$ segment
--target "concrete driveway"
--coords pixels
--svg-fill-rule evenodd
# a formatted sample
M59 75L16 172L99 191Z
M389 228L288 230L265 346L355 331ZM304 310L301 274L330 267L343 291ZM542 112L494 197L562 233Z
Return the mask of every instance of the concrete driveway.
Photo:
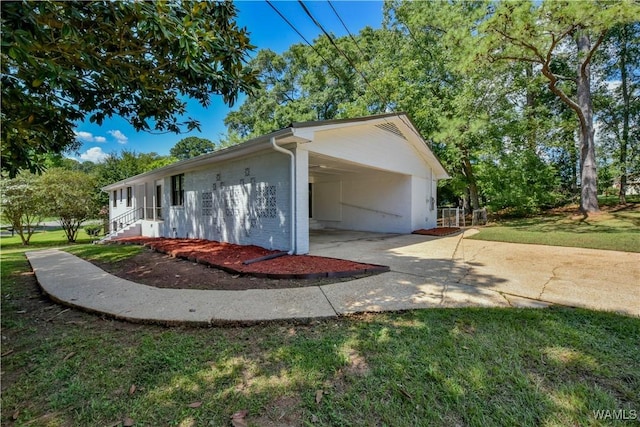
M311 254L389 265L391 272L354 280L326 285L283 289L254 289L243 291L163 289L130 282L109 274L90 263L63 251L52 249L25 253L44 292L57 302L126 320L168 324L212 324L232 322L251 322L282 319L302 319L332 317L351 313L441 307L541 307L558 304L612 311L640 317L640 254L608 251L488 242L463 239L462 235L440 238L412 235L387 235L368 233L327 231L312 234Z
M311 254L389 265L391 272L345 283L324 286L323 290L330 300L339 302L335 310L343 313L414 308L470 306L522 306L534 307L556 304L619 312L640 317L640 254L623 252L495 242L464 239L462 234L442 238L414 235L395 235L346 231L322 230L311 234ZM468 229L467 236L478 231Z

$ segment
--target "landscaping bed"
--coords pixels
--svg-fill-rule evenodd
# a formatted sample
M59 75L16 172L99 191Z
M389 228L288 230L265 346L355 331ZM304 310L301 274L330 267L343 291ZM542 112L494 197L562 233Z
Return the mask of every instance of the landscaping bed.
M379 265L358 263L353 261L324 257L304 255L286 255L281 252L250 245L240 245L200 239L178 239L134 237L115 240L116 243L144 245L158 252L164 253L174 257L188 260L195 263L217 268L232 274L249 275L260 278L281 279L306 279L339 278L373 274L389 271L389 267ZM275 258L262 260L258 259L271 256Z
M440 228L422 229L416 230L411 233L415 234L431 236L444 236L448 235L455 234L462 230L458 227L438 227Z

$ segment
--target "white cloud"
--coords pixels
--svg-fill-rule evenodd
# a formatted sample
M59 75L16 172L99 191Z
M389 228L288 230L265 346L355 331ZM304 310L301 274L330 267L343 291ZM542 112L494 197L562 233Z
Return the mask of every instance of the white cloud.
M107 153L103 152L101 147L92 147L85 152L80 154L80 159L84 161L90 161L96 163L100 163L104 161L108 157Z
M93 142L102 143L106 142L106 138L102 136L94 136L92 133L83 131L74 131L77 140L84 142Z
M106 142L106 138L102 136L94 136L92 133L84 131L74 131L77 140L84 142L89 142L104 143Z
M122 144L126 144L128 140L128 136L127 138L120 130L111 130L107 132L114 137L118 143Z
M75 131L74 132L74 133L77 139L83 141L91 142L93 140L93 136L91 133L87 132L79 131L81 132Z

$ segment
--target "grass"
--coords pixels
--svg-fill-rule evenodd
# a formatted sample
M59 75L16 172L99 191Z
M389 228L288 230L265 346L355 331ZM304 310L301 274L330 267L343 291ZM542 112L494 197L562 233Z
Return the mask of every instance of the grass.
M95 261L99 262L116 263L131 257L142 252L144 250L143 246L137 245L96 245L91 244L87 245L79 245L71 247L65 249L66 251L86 260L94 262Z
M616 425L616 421L595 419L594 410L640 411L640 319L613 314L563 308L541 309L442 309L358 316L302 324L274 323L243 327L197 329L128 324L60 307L40 295L21 246L7 246L2 238L2 425L60 426L116 425L127 416L140 426L173 425L178 426L229 425L232 413L247 409L249 425L365 426L372 425L414 426L485 425L559 426L564 425ZM75 253L117 261L128 247L98 247L86 245L63 246L64 240L47 235L33 241L33 247L62 246Z
M640 252L640 205L635 205L635 208L604 212L585 219L578 215L556 214L549 214L528 218L504 220L492 225L482 228L479 233L471 237L472 239L559 246L578 247L633 252Z
M3 252L7 250L35 250L48 247L63 246L68 244L66 236L64 232L60 227L55 229L39 231L35 232L31 238L28 246L23 246L19 235L16 234L12 237L0 237L0 247L2 248ZM94 239L81 229L78 233L76 243L91 243Z

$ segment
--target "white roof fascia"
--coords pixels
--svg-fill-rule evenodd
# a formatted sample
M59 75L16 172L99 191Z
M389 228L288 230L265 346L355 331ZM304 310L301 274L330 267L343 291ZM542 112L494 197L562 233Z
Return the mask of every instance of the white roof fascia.
M270 140L273 136L277 139L293 135L293 128L286 128L281 130L249 140L248 141L189 159L180 161L157 169L133 176L106 186L101 189L107 191L134 184L148 181L152 179L157 179L204 167L208 165L249 154L270 148Z
M345 128L359 126L374 126L383 123L393 122L400 128L405 129L403 133L418 155L433 169L436 179L446 179L451 178L441 163L434 154L426 142L419 133L406 113L388 113L375 116L352 119L342 119L314 122L292 123L295 133L305 130L311 134L308 139L313 140L313 133L321 131L326 131L339 128L343 129Z
M432 167L436 179L438 180L451 178L440 161L435 155L427 143L414 126L406 114L402 114L395 117L394 123L405 130L403 133L407 138L418 154L422 157L424 161ZM405 120L401 120L400 116L404 116Z
M101 189L107 191L141 182L173 175L207 166L211 164L249 154L269 148L271 138L281 139L283 143L299 142L304 143L313 141L315 132L358 126L374 126L381 123L393 122L402 129L405 136L414 149L434 171L436 179L448 179L449 175L405 113L391 113L369 117L364 117L353 119L343 119L313 122L294 123L289 127L255 138L239 144L189 159L181 161L110 184Z

